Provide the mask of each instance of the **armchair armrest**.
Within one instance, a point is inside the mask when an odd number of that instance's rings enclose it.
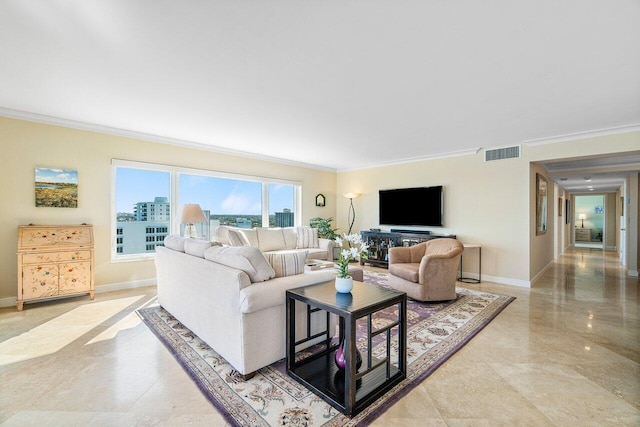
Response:
[[[422,258],[425,254],[426,250],[426,242],[407,247],[395,247],[389,248],[389,264],[398,263],[420,263]]]
[[[412,262],[411,261],[411,252],[409,247],[403,247],[397,246],[399,247],[391,247],[388,252],[389,258],[389,264],[408,263]]]

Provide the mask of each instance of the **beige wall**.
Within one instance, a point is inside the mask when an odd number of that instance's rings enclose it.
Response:
[[[299,181],[303,184],[302,218],[304,225],[313,216],[335,217],[335,203],[336,173],[328,172],[174,146],[0,117],[0,145],[4,174],[8,181],[2,187],[3,212],[0,221],[0,268],[3,273],[0,280],[0,303],[16,297],[17,276],[16,265],[17,226],[30,223],[47,224],[70,224],[86,222],[94,225],[96,248],[96,280],[97,292],[102,285],[126,283],[147,280],[155,278],[155,269],[152,261],[112,263],[110,259],[111,195],[111,162],[113,158],[136,161],[141,161]],[[34,170],[37,166],[78,170],[79,184],[79,208],[36,208],[34,201]],[[326,207],[315,207],[315,196],[322,192],[327,198]]]
[[[529,197],[529,167],[526,159],[512,159],[485,163],[482,151],[472,155],[339,173],[337,193],[356,192],[363,194],[355,200],[356,220],[353,229],[357,231],[372,228],[390,229],[378,224],[378,190],[402,187],[444,185],[444,227],[423,227],[438,233],[454,234],[464,243],[478,243],[482,245],[482,275],[487,280],[509,280],[513,283],[525,284],[529,277],[528,255]],[[338,197],[338,224],[342,230],[346,230],[348,199]],[[477,272],[477,258],[473,255],[464,260],[469,266],[464,271]],[[406,208],[421,209],[417,201],[415,205]]]
[[[380,226],[378,222],[378,190],[399,187],[445,185],[445,227],[430,229],[435,232],[456,234],[462,242],[482,244],[482,279],[504,283],[527,286],[548,264],[553,253],[552,234],[553,220],[549,220],[550,230],[541,238],[535,238],[534,204],[535,176],[532,162],[592,155],[637,151],[640,146],[640,132],[545,145],[522,145],[522,158],[484,163],[482,150],[474,155],[439,159],[361,170],[335,173],[96,133],[0,117],[0,151],[8,180],[2,190],[3,214],[0,218],[0,267],[3,273],[0,283],[0,304],[16,297],[16,250],[17,226],[26,223],[56,224],[92,223],[96,228],[96,281],[99,291],[101,286],[153,280],[155,273],[152,261],[110,263],[110,234],[111,160],[115,158],[301,181],[303,185],[303,223],[313,216],[335,217],[334,225],[342,232],[347,230],[348,200],[341,196],[345,192],[363,193],[354,202],[356,213],[354,232]],[[79,208],[34,208],[34,171],[36,167],[77,169],[79,174]],[[464,271],[475,272],[477,259],[472,256],[465,258]],[[316,193],[323,193],[327,198],[327,207],[314,207]],[[637,228],[637,211],[634,216]]]
[[[363,193],[354,202],[356,213],[355,232],[375,228],[390,229],[378,224],[378,190],[402,187],[441,185],[445,186],[445,226],[426,228],[435,232],[456,234],[463,243],[477,243],[482,245],[482,271],[483,279],[504,283],[527,286],[551,262],[553,255],[553,219],[549,220],[550,230],[544,235],[535,237],[535,170],[541,170],[530,163],[612,153],[637,152],[640,145],[640,132],[548,144],[522,144],[522,158],[485,162],[482,150],[473,155],[432,160],[360,170],[339,172],[336,194],[340,195],[349,192]],[[337,200],[337,225],[343,231],[347,229],[348,200],[339,196]],[[476,271],[475,257],[467,257],[463,269],[472,273]],[[550,203],[557,198],[552,193]]]
[[[529,230],[530,253],[529,262],[530,279],[533,281],[543,272],[545,268],[551,264],[554,258],[554,238],[556,223],[553,219],[555,210],[553,204],[556,199],[554,187],[550,178],[542,167],[537,164],[533,163],[530,166],[530,173],[529,177],[530,181]],[[548,227],[545,233],[536,235],[536,178],[538,173],[546,179],[548,186],[548,197],[549,209],[547,221]]]

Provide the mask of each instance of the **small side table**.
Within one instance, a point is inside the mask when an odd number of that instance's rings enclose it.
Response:
[[[356,415],[406,378],[407,368],[407,339],[406,335],[407,321],[406,309],[407,305],[406,293],[387,289],[355,281],[351,293],[345,294],[336,293],[334,279],[320,284],[286,290],[286,319],[287,331],[286,340],[287,354],[286,358],[287,374],[306,387],[332,406],[350,417]],[[304,339],[296,340],[296,322],[295,309],[296,301],[307,305],[307,320],[314,312],[326,312],[327,322],[327,329],[314,335],[308,327]],[[338,369],[334,361],[336,352],[340,344],[332,344],[329,334],[329,312],[338,316],[340,324],[338,343],[345,342],[346,368],[342,371]],[[362,356],[362,365],[358,371],[356,364],[356,341],[356,321],[361,318],[366,318],[366,351]],[[382,326],[373,325],[373,314],[388,307],[396,306],[397,320]],[[296,347],[320,336],[326,336],[326,340],[318,352],[305,357],[296,351]],[[373,338],[380,334],[386,342],[386,355],[375,357],[373,353]],[[392,363],[391,348],[397,345],[398,350],[397,363]],[[397,328],[397,341],[392,341],[392,328]]]
[[[463,277],[462,266],[462,254],[460,261],[460,276],[458,279],[458,281],[466,283],[471,283],[476,284],[481,282],[481,245],[477,244],[463,244],[465,253],[467,249],[473,249],[478,248],[478,279],[473,278],[469,277]]]

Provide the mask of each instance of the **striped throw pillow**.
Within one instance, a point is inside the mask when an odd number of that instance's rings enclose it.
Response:
[[[304,273],[305,265],[305,261],[309,251],[278,251],[280,252],[264,253],[271,266],[275,272],[275,277],[285,277]]]
[[[318,248],[319,244],[317,230],[316,228],[308,227],[297,227],[297,248],[301,249],[306,248]]]

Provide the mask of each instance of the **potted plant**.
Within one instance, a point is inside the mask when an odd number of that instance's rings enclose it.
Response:
[[[367,258],[368,250],[368,244],[362,240],[360,235],[356,234],[345,234],[342,236],[335,237],[336,245],[339,249],[339,256],[337,264],[338,270],[338,274],[335,283],[336,290],[341,293],[348,293],[351,291],[353,284],[352,278],[349,274],[348,270],[349,262],[358,258],[365,259]]]
[[[331,223],[334,218],[332,217],[328,218],[316,217],[310,219],[310,227],[318,229],[318,237],[333,240],[337,237],[336,233],[337,229],[332,229]]]

